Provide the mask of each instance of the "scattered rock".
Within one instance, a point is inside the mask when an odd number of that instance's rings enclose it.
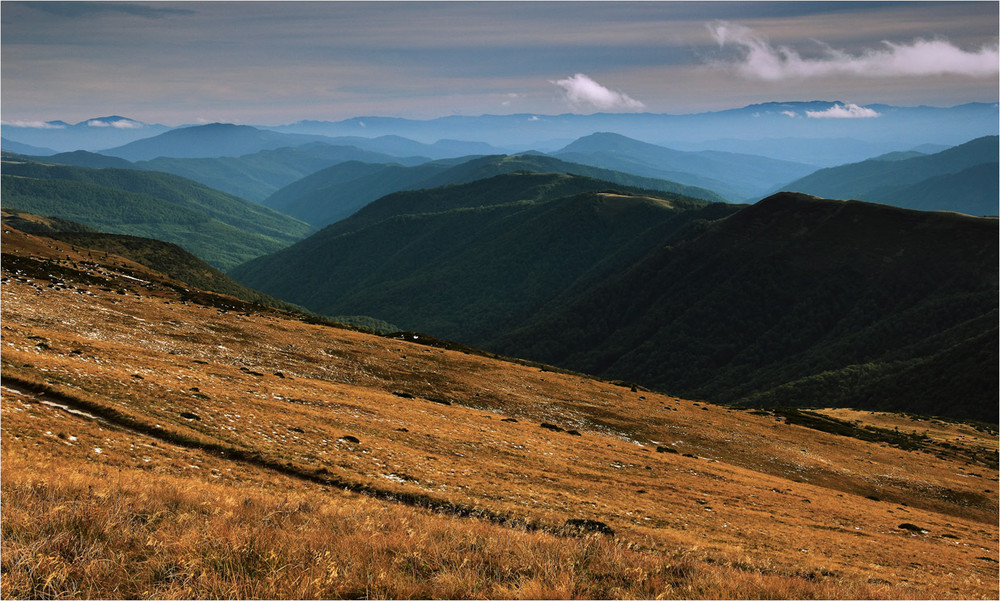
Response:
[[[667,446],[657,446],[655,450],[659,453],[679,454],[679,451],[671,447]]]
[[[392,394],[400,398],[411,399],[415,397],[411,394],[406,392],[398,391],[394,391]]]
[[[396,431],[401,432],[409,432],[408,428],[402,427],[401,428],[397,428]]]
[[[903,523],[898,526],[899,530],[900,529],[921,533],[927,532],[926,530],[914,524],[910,523]]]
[[[501,421],[503,422],[507,422],[516,423],[519,421],[514,418],[509,417],[507,418],[503,418]]]
[[[200,421],[201,418],[196,414],[189,412],[182,412],[178,415],[183,418],[191,420],[196,420]]]
[[[360,443],[359,439],[353,436],[349,435],[346,435],[339,438],[340,442],[341,441],[352,443]]]
[[[575,519],[570,519],[565,522],[565,528],[582,532],[592,532],[614,536],[614,531],[608,525],[600,521],[585,519]]]
[[[564,429],[558,426],[552,424],[546,423],[542,423],[541,422],[540,427],[557,432],[562,432],[565,430]]]
[[[686,457],[693,458],[697,458],[697,456],[693,454],[689,453],[685,453],[681,456]]]
[[[436,398],[426,397],[426,401],[427,400],[434,403],[445,405],[452,405],[451,401],[444,399],[440,399]]]
[[[284,373],[280,371],[276,371],[272,374],[280,378],[285,378]]]
[[[200,392],[200,389],[197,387],[192,387],[188,389],[190,390],[188,391],[195,392]]]
[[[577,436],[582,436],[582,434],[578,431],[574,429],[573,430],[569,430],[566,432],[570,435]]]
[[[139,374],[131,374],[131,378],[140,380],[145,379]]]
[[[299,433],[304,433],[304,430],[298,427],[288,427],[288,430]]]
[[[871,495],[866,495],[865,499],[866,498],[870,500],[878,502],[882,500],[877,496],[873,494]]]

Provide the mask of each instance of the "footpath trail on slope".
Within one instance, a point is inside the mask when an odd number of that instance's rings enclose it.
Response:
[[[357,482],[352,482],[325,474],[307,472],[269,459],[257,452],[250,452],[220,444],[196,440],[183,434],[138,421],[113,409],[11,376],[4,376],[3,386],[42,403],[58,408],[75,418],[95,420],[146,437],[174,445],[212,454],[221,458],[276,472],[283,475],[367,496],[382,501],[397,503],[458,517],[479,519],[503,526],[529,531],[544,531],[552,534],[578,536],[589,530],[609,534],[614,533],[600,522],[578,520],[562,526],[549,525],[497,513],[486,509],[469,507],[426,495],[388,490]]]

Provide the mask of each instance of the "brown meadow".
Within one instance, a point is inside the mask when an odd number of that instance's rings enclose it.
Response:
[[[819,412],[846,422],[921,435],[922,447],[910,450],[790,424],[779,417],[682,399],[535,365],[332,327],[224,297],[191,291],[125,259],[71,247],[3,228],[2,335],[2,594],[5,598],[186,597],[293,598],[350,597],[409,598],[996,598],[998,569],[997,438],[994,432],[943,420],[842,410]],[[613,536],[567,527],[567,520],[592,520],[613,529]]]

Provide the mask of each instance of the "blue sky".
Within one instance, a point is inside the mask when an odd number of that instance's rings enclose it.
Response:
[[[969,102],[998,101],[998,3],[626,2],[274,2],[62,3],[2,2],[0,116],[6,124],[59,119],[71,122],[113,114],[170,125],[215,121],[280,125],[302,119],[334,120],[371,115],[429,118],[448,115],[633,111],[683,113],[727,109],[772,100],[840,100],[848,103],[947,106]]]

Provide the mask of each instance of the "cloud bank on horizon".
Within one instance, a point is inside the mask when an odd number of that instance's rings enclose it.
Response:
[[[928,40],[918,39],[908,44],[882,41],[882,48],[867,50],[859,54],[852,54],[817,41],[821,56],[807,58],[788,46],[771,44],[766,38],[749,28],[739,24],[722,22],[709,25],[710,32],[721,48],[731,44],[740,50],[740,59],[723,64],[734,68],[744,77],[769,81],[797,78],[809,78],[848,75],[867,77],[914,77],[952,74],[973,77],[995,77],[1000,71],[1000,55],[997,42],[973,51],[963,50],[942,39]]]

